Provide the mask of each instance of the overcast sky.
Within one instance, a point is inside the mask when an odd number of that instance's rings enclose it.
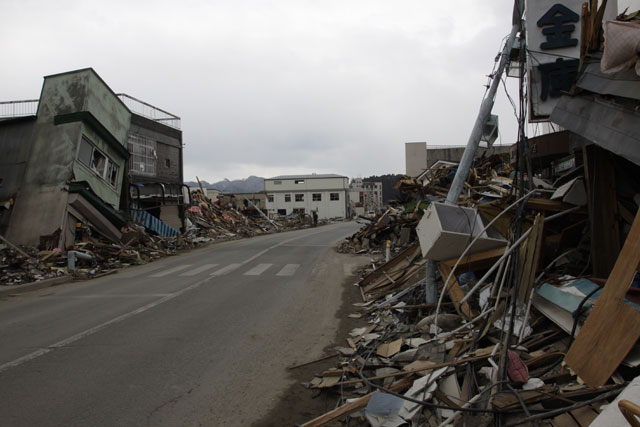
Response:
[[[327,0],[125,1],[57,1],[3,0],[0,18],[3,64],[0,70],[3,100],[38,98],[43,76],[91,66],[116,93],[124,92],[182,117],[184,144],[184,180],[202,179],[211,182],[257,175],[266,177],[284,174],[337,173],[352,177],[404,172],[404,142],[423,141],[437,145],[466,145],[495,58],[511,28],[512,1],[502,0],[439,2],[431,1]],[[501,87],[494,110],[500,117],[501,143],[514,143],[517,128],[513,111]],[[508,79],[512,97],[517,98],[515,79]]]

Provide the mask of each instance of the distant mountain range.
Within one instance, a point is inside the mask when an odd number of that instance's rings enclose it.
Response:
[[[226,193],[247,193],[264,192],[264,178],[255,176],[251,176],[246,179],[232,180],[225,179],[215,183],[209,183],[206,181],[201,181],[202,186],[208,189],[214,189]],[[185,182],[185,184],[190,187],[198,187],[198,183],[193,181]]]

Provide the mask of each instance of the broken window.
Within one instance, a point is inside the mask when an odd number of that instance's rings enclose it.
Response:
[[[104,176],[105,169],[107,161],[105,156],[98,150],[94,149],[93,151],[91,163],[90,167],[100,176]]]
[[[285,194],[284,197],[285,202],[291,202],[291,194]]]
[[[312,201],[321,201],[321,193],[313,193],[312,196]]]
[[[272,194],[270,194],[266,197],[268,198],[268,202],[273,203],[274,201],[274,195]]]
[[[93,145],[87,138],[83,136],[80,145],[78,155],[78,160],[90,169],[101,178],[108,182],[111,186],[116,187],[118,179],[118,172],[119,168],[117,164]]]
[[[157,145],[155,141],[141,135],[135,134],[129,134],[128,139],[128,147],[130,155],[129,164],[129,171],[134,174],[143,175],[150,175],[152,176],[156,174],[156,162],[157,156],[156,147]]]
[[[340,200],[339,195],[339,193],[330,193],[330,200],[332,201],[336,201]]]
[[[305,180],[303,179],[297,179],[299,180],[295,180],[294,183],[297,184],[304,184]]]
[[[110,161],[107,170],[107,174],[106,178],[110,185],[114,186],[115,188],[117,184],[118,170],[118,166]]]
[[[304,194],[295,194],[295,201],[298,202],[303,202],[304,200]]]

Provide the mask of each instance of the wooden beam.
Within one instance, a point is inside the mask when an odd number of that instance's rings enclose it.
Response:
[[[526,243],[520,247],[519,292],[518,298],[522,301],[527,303],[530,297],[536,271],[537,271],[541,253],[543,231],[544,225],[544,215],[539,213],[533,223],[532,231],[527,238]]]
[[[491,267],[504,253],[507,248],[503,247],[481,252],[466,256],[462,259],[457,268],[461,271],[474,271]],[[449,260],[439,262],[451,268],[458,262],[458,258],[449,259]]]
[[[320,427],[326,425],[331,422],[336,421],[348,415],[365,407],[376,391],[368,394],[351,402],[346,403],[337,408],[301,425],[301,427]],[[409,378],[403,378],[390,386],[389,389],[396,392],[402,391],[412,385],[413,381]]]
[[[464,304],[460,305],[461,300],[465,297],[465,293],[461,288],[459,283],[454,273],[448,284],[447,289],[447,293],[453,304],[455,309],[461,316],[467,320],[471,320],[478,315],[471,309],[470,305],[466,302]],[[438,267],[443,278],[443,280],[446,280],[451,272],[451,268],[443,263],[439,263]]]
[[[370,381],[378,380],[393,377],[404,375],[408,375],[429,370],[433,370],[450,366],[456,366],[470,362],[480,361],[491,357],[491,353],[483,355],[472,357],[441,363],[433,364],[428,367],[403,371],[367,378]],[[336,385],[345,385],[356,384],[362,382],[362,379],[357,379],[353,380],[348,380],[337,383]]]
[[[399,264],[403,262],[409,262],[415,258],[418,253],[420,253],[420,247],[418,241],[415,244],[409,247],[400,253],[395,257],[388,262],[384,264],[374,271],[368,275],[363,278],[359,283],[360,287],[364,287],[374,280],[383,275],[383,273],[391,270]]]
[[[565,359],[566,363],[590,386],[597,387],[604,385],[637,342],[640,337],[640,312],[623,301],[640,263],[640,210],[636,216],[626,241],[600,296],[576,339],[570,349]]]

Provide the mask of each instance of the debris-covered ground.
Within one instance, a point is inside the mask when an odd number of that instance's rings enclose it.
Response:
[[[186,231],[177,237],[162,237],[140,225],[131,222],[121,230],[122,234],[121,241],[116,242],[107,238],[90,224],[76,223],[75,228],[75,243],[64,250],[44,244],[39,248],[21,248],[4,239],[0,243],[0,286],[15,286],[71,274],[78,278],[88,278],[108,273],[123,267],[151,262],[156,259],[174,254],[178,251],[191,249],[214,242],[254,236],[260,234],[297,229],[311,226],[309,219],[293,217],[270,221],[261,217],[255,218],[247,217],[233,207],[218,205],[198,191],[191,193],[191,205],[186,208]],[[74,258],[70,268],[69,256]],[[54,238],[47,241],[55,242]]]
[[[362,319],[362,326],[352,330],[343,344],[334,349],[340,359],[333,368],[319,372],[304,385],[336,400],[335,408],[302,425],[434,426],[439,425],[587,425],[635,378],[640,361],[635,347],[640,329],[640,316],[635,309],[637,269],[640,258],[640,221],[633,198],[640,190],[632,176],[637,176],[638,168],[623,159],[586,148],[585,162],[552,179],[519,180],[507,157],[491,156],[477,160],[457,205],[450,206],[443,203],[456,168],[431,171],[429,183],[407,178],[397,181],[406,203],[372,220],[340,246],[340,252],[369,253],[374,259],[359,281],[361,301],[354,303],[350,317]],[[596,168],[618,178],[613,192],[602,187],[588,172]],[[616,225],[611,234],[605,234],[600,226],[614,218]],[[611,246],[618,239],[616,254],[604,253],[599,245]],[[391,259],[385,263],[386,240],[391,242]],[[433,281],[437,287],[436,299],[428,292]],[[617,326],[619,316],[626,317],[624,329]],[[605,198],[609,206],[595,206]],[[608,208],[616,212],[607,218]]]

